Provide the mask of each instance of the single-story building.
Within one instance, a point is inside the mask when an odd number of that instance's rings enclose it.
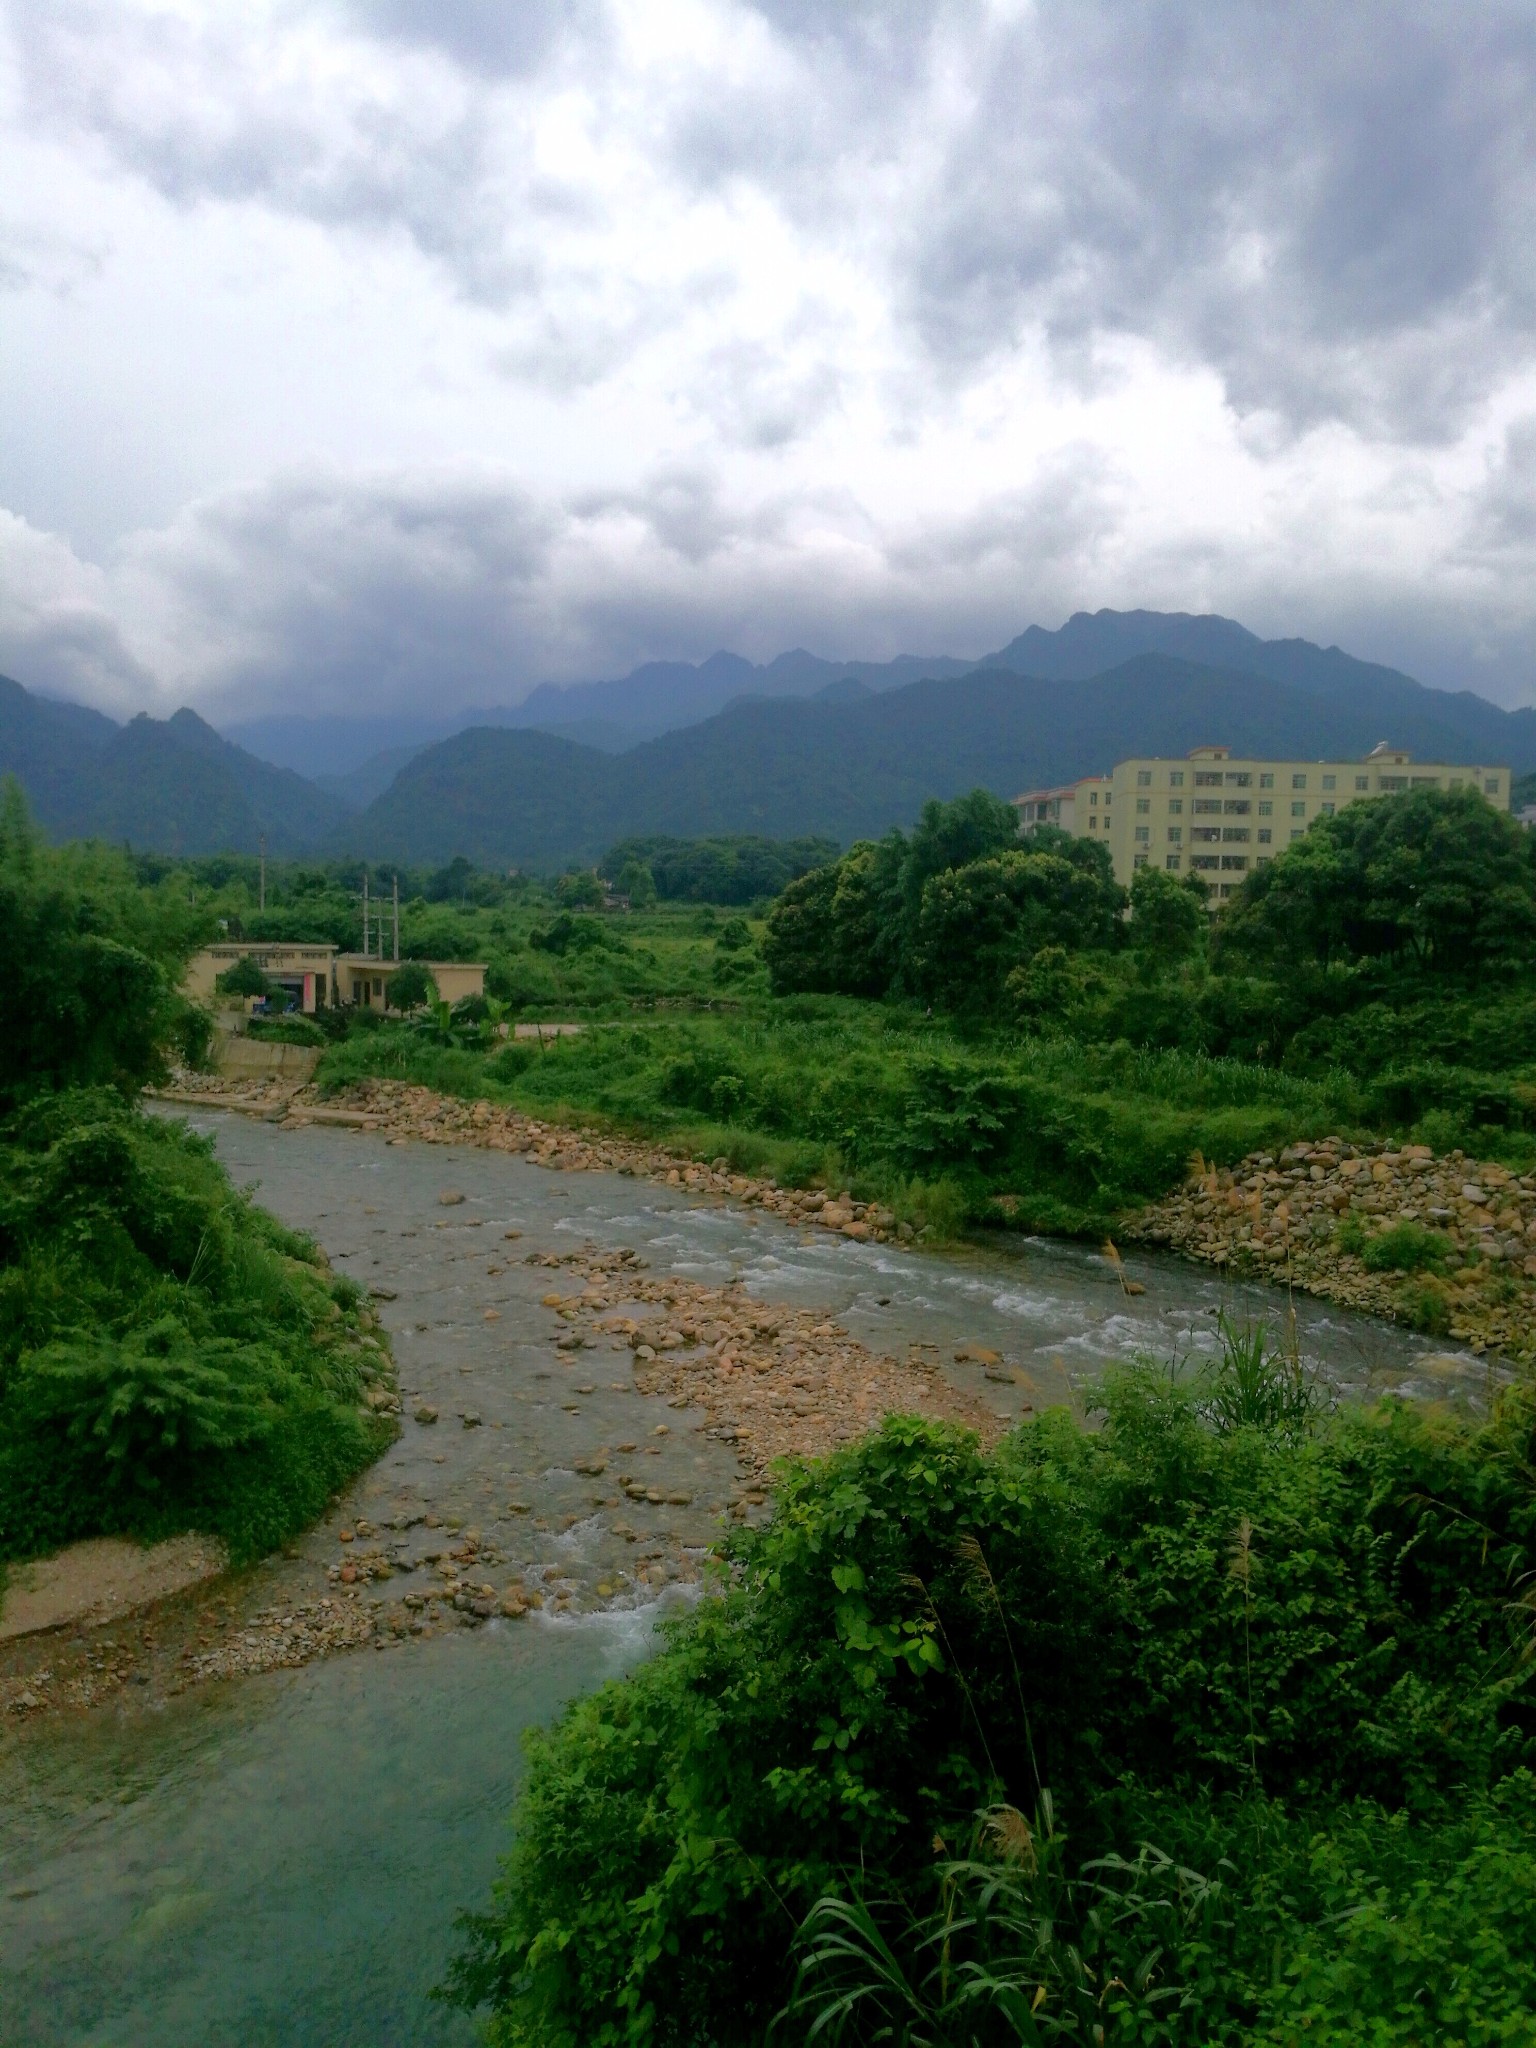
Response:
[[[389,978],[403,962],[356,953],[347,953],[336,956],[334,974],[338,1002],[380,1009],[385,1008],[385,995]],[[452,1005],[470,996],[483,996],[486,964],[428,961],[421,963],[431,974],[441,999]]]
[[[336,946],[227,941],[201,950],[188,964],[181,988],[192,1000],[211,1005],[217,1000],[217,980],[241,960],[249,956],[272,983],[286,991],[294,1007],[306,1015],[336,1004],[385,1009],[388,980],[403,962],[360,953],[341,953]],[[484,996],[485,963],[423,962],[432,976],[441,999],[453,1004],[471,996]]]
[[[216,1000],[218,979],[245,958],[250,957],[272,983],[286,991],[295,1007],[306,1015],[334,1001],[334,963],[337,950],[333,945],[296,945],[250,942],[222,942],[197,952],[188,964],[181,987],[190,999],[210,1005]]]

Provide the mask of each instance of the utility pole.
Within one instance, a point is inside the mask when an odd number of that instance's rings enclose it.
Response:
[[[259,839],[259,908],[263,913],[265,909],[266,888],[265,875],[265,857],[266,841],[264,833]]]
[[[370,950],[368,874],[365,866],[362,881],[362,952],[365,958],[369,957]]]
[[[393,960],[397,965],[400,959],[400,916],[398,872],[396,870],[393,880]]]

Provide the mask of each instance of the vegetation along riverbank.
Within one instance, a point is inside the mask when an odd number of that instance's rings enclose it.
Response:
[[[12,789],[0,814],[0,925],[6,951],[0,981],[0,1567],[80,1539],[123,1534],[146,1540],[195,1529],[218,1540],[236,1565],[266,1553],[312,1520],[394,1434],[393,1367],[371,1306],[352,1282],[332,1274],[316,1246],[279,1225],[231,1185],[206,1143],[137,1107],[139,1089],[164,1075],[166,1049],[195,1050],[200,1025],[173,992],[187,934],[183,917],[158,917],[122,858],[91,848],[51,851],[38,842]]]

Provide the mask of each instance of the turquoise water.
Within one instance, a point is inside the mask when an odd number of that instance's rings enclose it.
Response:
[[[137,1701],[0,1740],[0,2048],[431,2048],[475,2039],[473,2023],[430,1999],[452,1950],[455,1913],[484,1906],[520,1772],[522,1731],[548,1722],[563,1702],[642,1657],[654,1638],[654,1607],[532,1619],[203,1689],[159,1705]],[[1127,1259],[1147,1293],[1127,1297],[1112,1266],[1087,1247],[1024,1241],[942,1257],[789,1229],[773,1219],[611,1174],[559,1175],[498,1154],[407,1146],[320,1128],[287,1132],[234,1117],[199,1116],[232,1173],[286,1220],[311,1231],[362,1285],[382,1284],[403,1385],[442,1403],[443,1425],[406,1429],[347,1506],[379,1517],[402,1504],[481,1520],[510,1556],[596,1579],[626,1547],[592,1509],[571,1461],[590,1442],[650,1428],[623,1354],[593,1365],[578,1415],[551,1382],[553,1320],[537,1305],[550,1277],[523,1262],[529,1250],[632,1244],[651,1264],[718,1285],[738,1276],[760,1299],[826,1305],[878,1352],[923,1340],[970,1391],[1015,1414],[1026,1390],[992,1385],[976,1363],[951,1362],[956,1346],[991,1345],[1021,1370],[1035,1403],[1069,1398],[1116,1359],[1210,1349],[1217,1309],[1282,1319],[1284,1297],[1169,1259]],[[1344,1390],[1440,1393],[1483,1368],[1409,1335],[1317,1303],[1297,1302],[1302,1354]],[[701,1490],[656,1551],[703,1542],[735,1461],[675,1416],[658,1471]],[[514,1487],[534,1512],[509,1523],[499,1505]],[[485,1428],[454,1426],[459,1402],[484,1412]],[[306,1541],[330,1557],[335,1537],[323,1529]]]
[[[431,2048],[475,2039],[473,2023],[429,1997],[451,1948],[454,1913],[484,1904],[521,1767],[521,1733],[643,1652],[649,1619],[632,1616],[502,1627],[248,1680],[175,1701],[165,1712],[37,1736],[0,1771],[4,1857],[0,2037],[6,2048],[195,2048]]]

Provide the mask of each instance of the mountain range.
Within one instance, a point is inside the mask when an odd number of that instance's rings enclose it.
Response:
[[[277,767],[229,743],[189,708],[161,721],[141,714],[122,726],[95,710],[34,696],[16,682],[0,676],[0,775],[15,773],[42,828],[53,839],[92,837],[170,853],[255,852],[263,836],[274,854],[295,853],[323,838],[336,824],[336,807],[323,791],[293,771]]]
[[[410,863],[443,861],[460,852],[486,864],[548,869],[590,859],[624,835],[746,832],[849,840],[910,822],[922,800],[982,783],[1005,795],[1105,769],[1129,753],[1176,755],[1215,739],[1245,751],[1303,758],[1360,755],[1383,737],[1423,758],[1510,765],[1517,774],[1536,769],[1536,710],[1505,711],[1468,692],[1432,691],[1402,673],[1302,640],[1265,641],[1220,616],[1106,611],[1077,614],[1055,633],[1032,627],[979,664],[954,657],[903,656],[889,662],[829,662],[798,649],[760,667],[725,653],[699,664],[649,663],[621,680],[541,690],[433,740],[395,720],[379,757],[340,768],[341,721],[328,721],[319,754],[332,766],[311,780],[221,736],[190,710],[120,726],[96,711],[39,698],[0,678],[0,773],[16,772],[51,836],[98,836],[173,852],[252,851],[263,834],[271,852],[345,852]],[[292,761],[305,721],[265,721],[267,743]],[[230,731],[258,739],[253,724]]]

